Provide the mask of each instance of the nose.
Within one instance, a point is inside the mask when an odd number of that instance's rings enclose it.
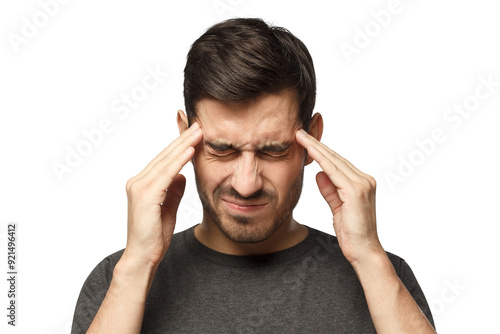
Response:
[[[236,169],[232,176],[231,183],[232,187],[243,197],[248,197],[258,191],[262,188],[262,180],[259,169],[258,163],[254,152],[242,152],[238,158],[237,163]]]

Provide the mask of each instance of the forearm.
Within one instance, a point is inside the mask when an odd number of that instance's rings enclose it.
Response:
[[[434,329],[420,309],[415,301],[397,275],[392,264],[385,253],[370,256],[370,257],[353,265],[364,291],[370,313],[377,332],[378,334],[393,333],[436,333]]]
[[[148,292],[156,270],[155,266],[147,265],[129,257],[124,254],[114,268],[112,281],[104,299],[87,333],[104,333],[108,334],[116,333],[125,334],[140,333],[143,319],[145,305]]]

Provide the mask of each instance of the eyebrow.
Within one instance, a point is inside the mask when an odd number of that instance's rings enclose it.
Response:
[[[259,151],[262,151],[278,153],[283,152],[290,148],[293,143],[291,142],[285,142],[283,143],[279,142],[275,142],[275,143],[259,145],[255,148]],[[223,151],[231,149],[237,149],[235,150],[241,149],[236,146],[225,140],[217,140],[212,142],[210,141],[204,140],[205,144],[217,151]]]

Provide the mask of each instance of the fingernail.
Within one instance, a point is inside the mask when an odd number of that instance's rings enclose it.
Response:
[[[304,137],[308,136],[307,135],[307,133],[304,129],[300,129],[299,132],[300,135]]]
[[[199,128],[199,126],[198,122],[196,122],[192,124],[191,128],[194,129]]]

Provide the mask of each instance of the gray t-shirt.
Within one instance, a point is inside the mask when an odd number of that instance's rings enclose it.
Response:
[[[141,333],[376,333],[366,302],[362,287],[352,267],[342,254],[336,237],[309,227],[308,236],[300,243],[290,248],[275,253],[255,256],[239,256],[220,253],[203,245],[194,237],[194,226],[182,232],[174,234],[170,247],[158,268],[147,299]],[[72,334],[85,333],[97,312],[110,284],[114,267],[124,252],[121,250],[105,258],[91,273],[84,284],[77,302],[73,321]],[[434,325],[431,313],[423,293],[411,269],[403,259],[388,252],[389,257],[399,277],[429,320]]]

